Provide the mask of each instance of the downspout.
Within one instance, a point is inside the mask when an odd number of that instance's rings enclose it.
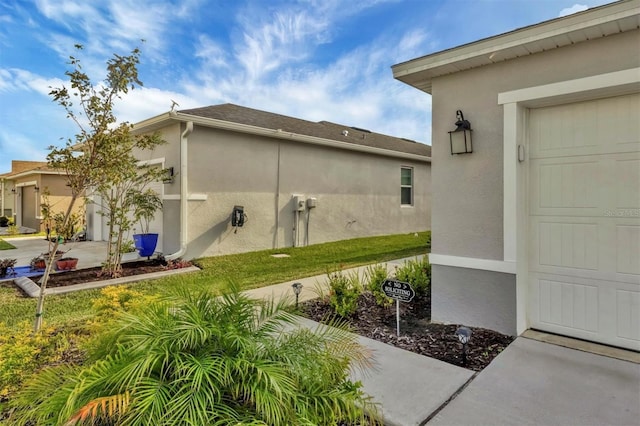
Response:
[[[188,221],[187,217],[188,211],[188,161],[187,156],[188,152],[187,147],[188,136],[193,132],[193,121],[188,121],[186,124],[186,128],[181,135],[180,144],[180,249],[176,252],[170,255],[166,256],[166,260],[173,260],[185,255],[187,248],[187,237]]]
[[[0,216],[4,216],[5,206],[5,178],[1,178],[0,181],[0,195],[1,199],[0,212]]]

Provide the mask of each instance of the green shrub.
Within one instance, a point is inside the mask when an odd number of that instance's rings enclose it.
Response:
[[[0,216],[0,227],[7,227],[9,224],[9,218],[5,216]]]
[[[405,261],[403,265],[399,267],[396,267],[395,276],[399,281],[408,282],[412,287],[416,293],[416,295],[426,295],[430,293],[431,273],[431,266],[429,262],[428,256],[424,256],[421,261],[417,259],[413,260]]]
[[[105,327],[110,327],[110,322],[117,318],[121,314],[127,312],[134,312],[157,300],[156,296],[147,295],[132,289],[125,286],[109,286],[101,289],[100,296],[93,301],[93,309],[95,313],[89,323],[90,329],[94,332],[98,332]]]
[[[236,290],[222,297],[216,297],[211,292],[191,293],[184,291],[180,294],[149,305],[138,312],[120,315],[110,332],[105,333],[91,355],[96,362],[77,369],[64,366],[46,369],[24,386],[14,403],[13,421],[19,424],[61,424],[176,425],[334,425],[341,421],[351,424],[365,424],[365,411],[376,417],[376,407],[361,390],[361,385],[348,379],[350,368],[363,368],[371,366],[367,351],[357,343],[357,337],[344,329],[324,326],[315,331],[302,327],[292,327],[297,319],[283,310],[287,300],[277,303],[253,300]]]
[[[387,264],[377,264],[368,266],[365,271],[366,283],[366,289],[372,293],[378,306],[388,306],[392,304],[393,300],[385,295],[382,289],[382,284],[388,277]]]
[[[43,329],[39,332],[34,334],[32,324],[25,322],[16,327],[10,328],[0,322],[0,401],[8,398],[21,387],[23,381],[33,375],[36,370],[45,365],[58,361],[61,355],[69,347],[69,341],[64,333],[57,332],[52,328]]]
[[[358,299],[362,291],[362,286],[359,275],[356,273],[345,275],[342,271],[338,270],[328,274],[329,296],[329,302],[338,316],[346,318],[352,315],[356,312]]]

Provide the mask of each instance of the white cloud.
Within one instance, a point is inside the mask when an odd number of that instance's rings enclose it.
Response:
[[[32,91],[47,96],[51,90],[51,87],[59,87],[63,82],[59,79],[48,79],[30,72],[30,71],[19,69],[0,69],[0,92],[9,92]]]
[[[588,9],[588,6],[583,4],[575,4],[569,8],[565,8],[561,10],[558,16],[558,17],[562,17],[570,15],[579,12],[583,11]]]

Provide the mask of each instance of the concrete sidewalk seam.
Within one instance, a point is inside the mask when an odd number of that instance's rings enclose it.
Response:
[[[475,379],[479,372],[474,372],[474,374],[461,386],[444,402],[424,420],[418,426],[423,426],[427,424],[442,410],[450,403]]]

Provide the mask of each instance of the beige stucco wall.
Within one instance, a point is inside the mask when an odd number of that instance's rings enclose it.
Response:
[[[60,212],[65,212],[68,207],[71,200],[71,190],[66,184],[66,177],[61,175],[35,173],[14,179],[12,183],[17,187],[16,198],[17,205],[15,210],[17,225],[38,225],[40,231],[44,231],[45,227],[42,222],[43,218],[41,214],[41,206],[45,201],[44,197],[45,191],[49,191],[49,202],[52,207],[52,214]],[[22,212],[22,196],[36,196],[35,204],[36,216],[28,218],[23,214],[33,214],[30,212]],[[76,202],[73,212],[81,216],[81,222],[77,225],[80,228],[84,219],[84,201],[81,199]],[[36,192],[34,189],[37,186],[40,190]]]
[[[498,94],[502,92],[632,68],[640,66],[640,31],[636,30],[576,44],[512,60],[437,78],[432,81],[432,156],[433,162],[432,253],[448,255],[503,260],[503,108],[498,103]],[[454,156],[450,154],[448,131],[455,129],[455,113],[460,108],[467,119],[471,122],[473,130],[473,154]]]
[[[430,163],[410,161],[317,146],[196,126],[188,139],[188,186],[191,197],[206,194],[206,200],[188,200],[188,258],[292,246],[294,237],[294,217],[292,194],[317,198],[317,208],[300,213],[298,233],[299,245],[311,244],[367,236],[422,231],[430,228]],[[166,255],[179,249],[179,200],[171,197],[180,193],[179,139],[184,126],[173,125],[162,130],[163,137],[169,144],[138,156],[144,160],[165,158],[165,167],[173,166],[177,176],[172,184],[164,185],[164,226],[163,251]],[[414,167],[414,207],[400,207],[400,170],[402,166]],[[237,232],[231,227],[230,218],[234,205],[242,205],[249,220]]]

